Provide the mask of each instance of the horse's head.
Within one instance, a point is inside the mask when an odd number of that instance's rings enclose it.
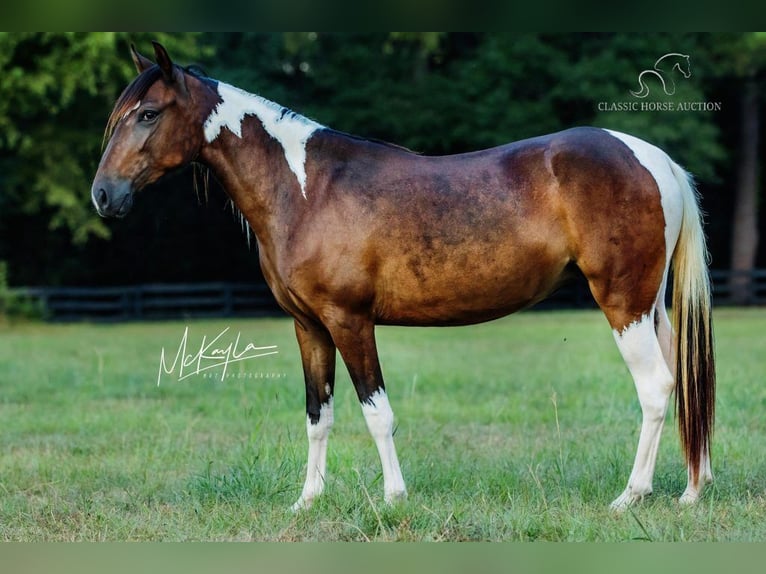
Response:
[[[133,60],[139,72],[138,76],[123,92],[117,101],[108,122],[105,137],[108,143],[100,162],[92,187],[92,200],[101,216],[124,217],[133,205],[133,194],[171,171],[191,163],[199,153],[204,137],[202,125],[206,116],[215,105],[213,91],[205,88],[203,80],[173,64],[163,46],[154,42],[156,64],[141,55],[131,46]]]
[[[675,66],[682,74],[687,79],[691,76],[690,59],[689,55],[680,54],[681,57],[678,60]]]

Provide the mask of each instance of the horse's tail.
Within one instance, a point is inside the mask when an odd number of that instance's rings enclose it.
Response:
[[[648,96],[650,92],[650,90],[643,78],[643,75],[648,71],[646,70],[639,74],[638,80],[640,88],[639,91],[631,91],[632,95],[638,98],[644,98]]]
[[[689,175],[679,166],[671,162],[673,173],[682,191],[683,213],[680,233],[673,257],[674,282],[672,300],[673,326],[676,337],[676,407],[681,443],[690,472],[691,481],[696,483],[699,477],[700,463],[704,454],[709,452],[714,422],[715,390],[715,373],[711,311],[711,288],[707,266],[708,255],[697,194]]]

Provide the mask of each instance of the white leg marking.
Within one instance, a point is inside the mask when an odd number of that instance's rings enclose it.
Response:
[[[667,271],[666,269],[656,302],[656,313],[658,318],[657,331],[657,335],[663,355],[671,373],[675,376],[676,365],[675,364],[675,350],[673,346],[674,341],[672,327],[665,305],[665,294],[667,282]]]
[[[368,428],[376,444],[381,460],[384,483],[385,500],[390,503],[400,498],[405,498],[407,493],[398,460],[393,440],[393,429],[394,415],[385,391],[380,389],[368,398],[369,402],[363,402],[361,406]]]
[[[327,445],[330,431],[334,421],[333,408],[333,400],[331,396],[329,401],[321,406],[319,419],[316,424],[312,423],[309,417],[307,416],[308,456],[306,480],[300,497],[292,508],[296,511],[310,507],[314,499],[322,493],[325,481]]]
[[[621,510],[640,500],[646,495],[652,493],[652,483],[660,437],[673,385],[673,378],[665,360],[657,336],[654,332],[653,310],[640,320],[628,326],[621,332],[614,331],[615,340],[633,378],[642,410],[642,425],[634,465],[625,491],[612,504],[612,508]]]
[[[315,131],[324,127],[320,124],[293,112],[269,100],[249,93],[219,81],[217,88],[221,101],[211,113],[204,125],[205,138],[209,144],[216,139],[223,127],[227,127],[232,133],[241,138],[241,125],[246,115],[254,115],[258,117],[267,133],[282,145],[288,165],[297,178],[303,196],[306,197],[306,177],[305,167],[307,142]]]
[[[709,453],[707,450],[701,455],[700,466],[700,473],[698,483],[693,483],[690,470],[687,473],[687,486],[679,501],[682,505],[694,504],[699,498],[705,485],[713,481],[713,476],[710,461]]]

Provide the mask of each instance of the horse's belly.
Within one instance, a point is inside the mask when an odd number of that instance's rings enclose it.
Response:
[[[452,326],[467,325],[484,322],[499,318],[529,306],[534,303],[535,299],[523,300],[515,300],[511,302],[502,302],[492,305],[472,305],[463,300],[455,304],[451,302],[436,302],[432,300],[426,300],[418,301],[414,298],[393,308],[384,309],[376,315],[376,323],[384,325],[419,326]]]
[[[422,270],[418,273],[408,269],[400,269],[379,283],[379,288],[376,293],[375,315],[378,323],[387,324],[427,326],[473,324],[498,318],[534,304],[547,296],[559,283],[567,262],[563,257],[554,262],[537,259],[526,265],[510,263],[506,265],[467,265],[462,270],[448,265],[438,269]]]

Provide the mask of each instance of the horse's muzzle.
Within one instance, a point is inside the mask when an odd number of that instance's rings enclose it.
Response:
[[[100,216],[105,217],[114,217],[121,218],[127,215],[131,209],[133,204],[133,194],[132,187],[128,181],[111,181],[107,179],[96,179],[93,184],[91,193],[92,201]]]

